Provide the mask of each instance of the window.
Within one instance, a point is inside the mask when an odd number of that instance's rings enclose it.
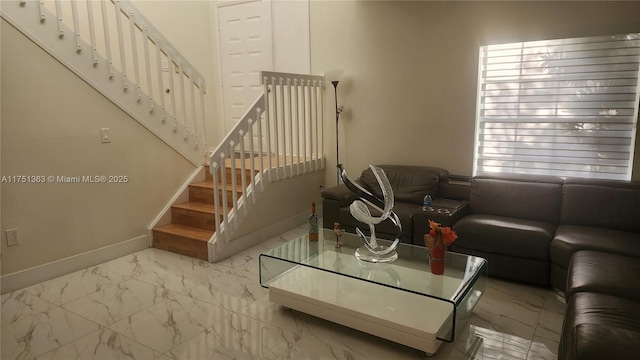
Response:
[[[640,34],[622,35],[527,42],[480,47],[478,94],[474,164],[474,175],[499,172],[615,179],[631,179],[631,174],[639,101]]]

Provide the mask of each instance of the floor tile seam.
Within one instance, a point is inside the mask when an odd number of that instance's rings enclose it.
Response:
[[[88,267],[84,269],[78,271],[87,270],[95,267],[100,268],[109,272],[113,272],[120,275],[126,277],[130,277],[126,274],[124,274],[116,270],[109,268],[106,264],[115,260],[121,259],[126,257],[130,255],[125,255],[120,257],[91,266]]]
[[[124,320],[130,319],[137,314],[141,313],[145,311],[154,306],[157,306],[163,303],[169,301],[165,299],[156,303],[153,303],[134,312],[130,314],[113,321],[104,327],[118,334],[119,335],[123,336],[136,342],[138,342],[137,340],[133,339],[132,339],[125,334],[120,332],[113,328],[114,325]],[[129,323],[131,323],[130,320]]]
[[[231,258],[230,257],[217,261],[219,262],[210,262],[211,266],[221,266],[227,268],[233,269],[236,267],[224,264],[224,262]]]
[[[536,327],[535,325],[533,336],[530,342],[528,351],[527,352],[527,360],[532,353],[532,349],[534,342],[536,332],[537,334],[538,329],[540,326],[540,322],[542,318],[542,313],[544,309],[544,305],[546,305],[547,300],[549,296],[549,294],[548,293],[545,297],[545,302],[543,303],[543,307],[541,311],[538,314],[538,318],[536,322]]]
[[[540,329],[542,334],[543,333],[556,333],[559,335],[561,332],[561,328],[557,330],[557,331],[550,326],[546,326],[545,324],[547,324],[551,325],[551,322],[542,320],[542,314],[541,317],[536,326],[534,334],[538,333],[539,328]],[[537,337],[546,338],[550,340],[555,340],[552,338],[539,335]]]
[[[106,324],[105,325],[98,323],[93,320],[89,319],[82,315],[69,308],[61,306],[63,309],[83,318],[95,324],[96,324],[102,328],[108,328],[113,331],[118,332],[111,328],[112,325],[122,320],[130,317],[151,307],[162,303],[168,301],[165,297],[163,300],[158,302],[152,303],[149,305],[142,308],[135,312]],[[91,299],[88,299],[92,302],[92,306],[96,305],[101,306],[107,306],[101,302],[99,303]],[[89,295],[80,299],[89,298],[97,293]],[[152,285],[154,288],[159,289],[159,287]],[[155,295],[155,289],[154,292]]]
[[[234,312],[224,319],[225,321],[227,318],[231,319],[234,315],[239,318],[242,317],[247,318],[251,321],[256,321],[260,323],[273,328],[278,331],[279,334],[288,334],[294,340],[291,344],[285,337],[285,341],[287,345],[280,353],[274,354],[278,360],[279,359],[286,355],[291,348],[290,346],[295,345],[303,339],[303,336],[297,337],[295,331],[289,329],[282,326],[278,324],[274,324],[270,322],[265,322],[258,318],[255,318],[247,314],[243,314],[236,312]],[[240,324],[239,328],[233,327],[233,331],[245,332]],[[339,324],[331,323],[338,326]],[[222,324],[222,321],[218,322]]]
[[[118,336],[126,338],[128,340],[133,342],[139,346],[141,346],[150,350],[154,353],[160,354],[160,352],[151,348],[132,339],[123,334],[119,333],[114,330],[104,326],[97,324],[101,327],[96,330],[69,342],[61,345],[47,352],[34,357],[34,359],[45,355],[53,352],[65,346],[72,344],[90,336],[97,333],[103,332],[106,330],[108,330],[118,335]],[[154,359],[158,357],[159,356],[155,356]]]
[[[159,289],[162,289],[176,293],[191,297],[186,293],[190,290],[191,290],[200,285],[196,283],[196,284],[181,291],[174,290],[170,288],[159,285],[158,284],[151,281],[149,281],[139,278],[141,277],[147,274],[148,273],[146,273],[134,278],[131,279],[136,280],[155,287]]]
[[[164,298],[163,296],[163,300],[149,305],[138,310],[128,315],[111,322],[107,325],[103,326],[115,332],[128,338],[126,335],[119,332],[113,328],[113,325],[126,319],[130,319],[139,314],[150,309],[150,308],[160,306],[164,303],[170,304],[171,298]],[[223,320],[233,312],[215,304],[211,304],[188,295],[184,294],[171,290],[162,288],[155,286],[156,288],[161,289],[168,291],[172,293],[178,294],[190,299],[204,307],[204,306],[209,307],[213,306],[219,310],[230,313],[223,317]],[[220,322],[222,320],[218,320],[211,326]],[[171,305],[167,305],[167,307],[171,307]],[[153,349],[159,352],[161,351]]]
[[[474,333],[474,335],[483,338],[483,347],[487,348],[487,346],[491,348],[493,347],[493,343],[505,344],[513,348],[516,348],[524,352],[528,353],[531,345],[532,339],[528,339],[517,336],[520,338],[527,342],[527,345],[523,345],[519,343],[510,342],[504,339],[504,337],[501,339],[491,338],[493,337],[482,336],[482,334]],[[492,322],[487,320],[479,315],[475,314],[476,317],[487,323],[492,325],[494,327],[487,329],[504,335],[512,336],[516,336],[508,333],[503,330]]]
[[[92,320],[87,318],[81,314],[78,313],[65,307],[64,304],[59,305],[48,300],[40,297],[31,293],[26,290],[16,290],[19,291],[24,291],[42,301],[46,302],[48,306],[42,311],[38,311],[38,312],[33,314],[34,317],[39,316],[45,313],[49,313],[51,311],[51,307],[59,308],[61,311],[68,312],[99,327],[98,330],[104,327],[104,326]],[[3,324],[1,327],[6,327]],[[6,325],[7,327],[11,325]]]
[[[549,312],[553,312],[547,307],[547,304],[551,301],[550,297],[553,296],[555,296],[553,292],[549,290],[546,295],[545,298],[545,302],[544,302],[542,310],[540,312],[540,316],[537,323],[539,325],[542,319],[542,316],[545,311]]]
[[[206,327],[202,330],[169,349],[163,352],[156,350],[154,351],[162,353],[160,354],[172,358],[174,357],[168,353],[183,345],[204,333],[209,333],[213,333],[214,327],[218,324],[222,323],[224,321],[228,318],[232,316],[233,312],[229,312],[225,317],[221,319],[217,322]],[[206,334],[205,335],[206,338]]]
[[[492,287],[486,287],[494,291],[495,291],[498,296],[494,296],[495,299],[510,298],[522,299],[519,303],[530,305],[535,308],[543,308],[548,295],[545,290],[544,296],[538,296],[538,293],[544,291],[534,285],[498,278],[491,278],[495,281]],[[536,302],[523,295],[515,294],[513,290],[508,290],[507,287],[514,287],[521,291],[526,290],[532,292],[536,298],[541,298],[542,305],[537,305]]]
[[[123,334],[109,327],[106,327],[107,330],[111,331],[121,337],[133,342],[138,345],[151,350],[154,354],[154,359],[158,358],[159,356],[163,354],[163,352],[162,352],[144,344],[130,337],[125,334]]]
[[[28,290],[30,288],[34,286],[30,286],[20,290],[23,290],[30,294],[48,302],[55,305],[62,307],[69,303],[86,297],[91,296],[104,290],[120,284],[127,281],[132,280],[132,278],[128,278],[124,277],[126,278],[119,282],[113,283],[104,287],[101,287],[97,290],[93,292],[84,294],[75,298],[64,301],[59,304],[48,299],[32,291]],[[33,285],[38,285],[37,283]]]
[[[59,305],[53,304],[54,306],[58,307],[64,311],[71,313],[92,324],[98,327],[95,331],[89,333],[75,338],[70,339],[66,342],[60,342],[60,338],[56,338],[58,344],[60,344],[51,350],[33,357],[29,358],[30,360],[35,359],[44,355],[50,352],[58,349],[63,346],[71,344],[95,332],[103,330],[105,327],[81,315],[67,309]],[[43,314],[45,311],[43,311],[38,313],[38,315]],[[45,312],[50,312],[48,310]]]
[[[100,329],[109,327],[104,325],[86,317],[83,315],[69,308],[63,307],[65,306],[60,306],[62,309],[71,313],[98,326],[99,328]]]
[[[557,347],[554,349],[546,348],[546,346],[544,347],[547,349],[548,349],[550,353],[554,356],[553,359],[554,360],[556,359],[557,355]],[[530,351],[528,352],[528,356],[532,354],[534,355],[539,354],[541,354],[541,352],[535,352],[533,346],[534,343],[537,343],[532,341],[532,347]],[[538,341],[538,344],[542,345],[546,345],[544,344]],[[537,357],[540,358],[540,356]]]
[[[103,287],[96,291],[92,293],[84,295],[75,299],[67,301],[61,304],[60,306],[65,307],[63,306],[67,305],[72,302],[77,301],[81,299],[88,298],[102,292],[106,291],[111,288],[116,287],[126,282],[133,280],[139,281],[141,281],[133,278],[127,278],[123,280],[123,281],[109,285],[110,286]]]

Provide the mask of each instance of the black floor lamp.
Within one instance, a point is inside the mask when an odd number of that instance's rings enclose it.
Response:
[[[339,117],[340,113],[338,108],[337,93],[337,87],[339,83],[338,79],[331,82],[333,84],[335,93],[335,105],[336,127],[336,165],[338,169],[340,165],[339,158],[339,129],[338,125],[339,121]],[[338,170],[337,172],[337,185],[341,184],[340,183],[340,175]]]

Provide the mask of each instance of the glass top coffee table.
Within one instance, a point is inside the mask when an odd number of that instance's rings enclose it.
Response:
[[[318,241],[309,241],[307,234],[260,255],[260,281],[262,286],[268,288],[270,301],[285,307],[306,313],[424,351],[428,355],[434,354],[442,342],[452,342],[483,293],[486,285],[487,261],[481,258],[447,251],[445,258],[445,271],[443,275],[431,275],[426,248],[407,244],[400,244],[397,250],[399,259],[391,263],[371,263],[358,260],[354,255],[355,249],[362,244],[357,235],[345,233],[340,239],[341,247],[336,247],[336,239],[332,230],[322,229]]]

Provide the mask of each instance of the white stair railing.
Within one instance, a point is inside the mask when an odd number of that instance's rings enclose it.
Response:
[[[188,159],[200,166],[207,149],[205,119],[205,79],[128,0],[39,0],[17,1],[3,1],[1,9],[2,17],[28,36],[65,65],[126,111]]]
[[[228,242],[240,220],[246,216],[250,208],[256,201],[256,196],[271,182],[299,175],[324,168],[323,110],[324,98],[324,76],[319,76],[269,72],[261,72],[260,77],[265,90],[218,146],[209,156],[210,170],[213,176],[215,217],[215,232],[209,243],[209,259],[215,259],[217,254]],[[239,185],[243,190],[242,195],[238,198],[236,190]],[[231,189],[231,198],[228,198],[227,189]],[[237,173],[242,174],[238,185]],[[227,177],[227,167],[231,175]]]

